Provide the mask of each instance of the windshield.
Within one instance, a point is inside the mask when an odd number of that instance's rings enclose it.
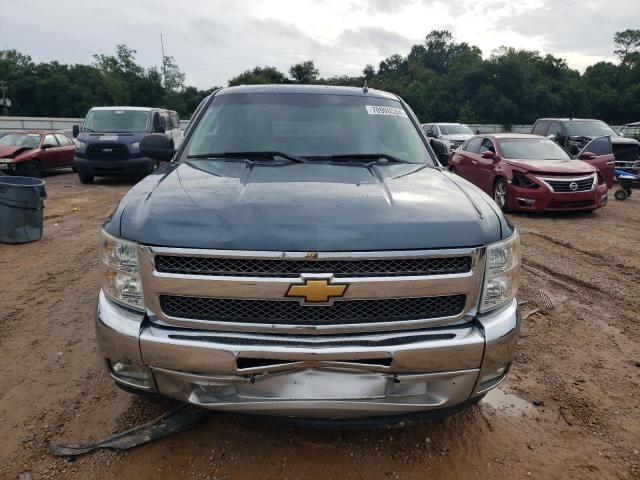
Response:
[[[595,121],[572,121],[566,123],[567,132],[569,136],[584,136],[589,137],[612,136],[618,136],[616,132],[605,123],[601,121],[593,120]]]
[[[473,135],[472,130],[468,126],[460,124],[458,125],[444,125],[440,124],[439,127],[443,135]]]
[[[248,93],[216,96],[212,104],[197,125],[185,151],[188,157],[215,153],[250,152],[280,152],[308,159],[346,155],[382,154],[413,163],[425,163],[430,156],[418,132],[400,103],[395,100],[372,97],[322,94],[290,94]]]
[[[554,142],[548,139],[501,139],[499,143],[503,158],[510,159],[541,160],[567,160],[571,158],[563,149]]]
[[[83,131],[106,133],[120,133],[143,132],[147,131],[149,113],[145,111],[127,110],[115,110],[96,110],[90,111],[83,125]]]
[[[26,147],[27,148],[37,148],[39,144],[41,136],[38,134],[20,134],[10,133],[0,137],[0,146]]]

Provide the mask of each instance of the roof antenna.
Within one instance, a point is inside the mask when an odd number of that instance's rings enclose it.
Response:
[[[365,78],[364,83],[364,84],[362,88],[363,93],[367,93],[368,92],[368,88],[367,81]]]

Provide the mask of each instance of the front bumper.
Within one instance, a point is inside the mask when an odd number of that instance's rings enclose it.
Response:
[[[74,159],[74,164],[76,171],[80,174],[109,177],[110,176],[117,176],[138,175],[147,174],[151,172],[155,163],[153,159],[145,157],[132,158],[119,160],[91,160],[76,156]]]
[[[510,184],[508,187],[508,210],[537,212],[558,211],[570,211],[591,210],[600,208],[606,205],[608,200],[607,193],[608,190],[606,185],[597,185],[595,189],[587,191],[575,192],[553,192],[545,188],[534,189],[522,188]]]
[[[475,321],[461,326],[435,328],[419,331],[313,337],[304,334],[298,337],[257,334],[238,334],[159,327],[148,322],[143,315],[130,312],[113,304],[100,293],[96,325],[99,349],[113,379],[126,387],[158,393],[189,403],[218,410],[298,417],[351,418],[407,414],[455,407],[464,404],[499,384],[507,373],[514,355],[519,329],[519,315],[516,301],[497,312],[477,317]],[[119,375],[112,367],[117,364],[130,366],[148,379],[143,384]]]

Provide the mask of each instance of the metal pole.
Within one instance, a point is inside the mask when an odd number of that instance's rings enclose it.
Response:
[[[163,74],[164,85],[166,89],[166,65],[164,49],[163,40],[163,36],[161,32],[160,36],[161,44],[162,57],[163,73]]]

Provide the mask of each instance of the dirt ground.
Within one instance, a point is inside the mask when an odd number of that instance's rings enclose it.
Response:
[[[518,352],[511,374],[496,393],[466,412],[442,421],[388,431],[336,432],[284,427],[233,414],[215,414],[198,428],[122,453],[102,450],[71,461],[52,457],[46,449],[47,441],[83,442],[132,427],[176,406],[171,400],[143,400],[118,390],[104,372],[97,356],[92,326],[99,281],[96,250],[100,225],[132,183],[104,182],[91,186],[81,185],[75,174],[57,174],[46,178],[49,197],[46,202],[44,239],[22,246],[0,245],[0,284],[2,288],[0,316],[0,479],[16,479],[21,472],[30,472],[34,478],[109,479],[134,478],[236,479],[255,478],[278,479],[316,478],[377,479],[449,478],[640,479],[640,193],[625,202],[614,201],[598,213],[528,217],[521,215],[509,215],[520,230],[524,247],[524,266],[520,298],[525,317]]]

